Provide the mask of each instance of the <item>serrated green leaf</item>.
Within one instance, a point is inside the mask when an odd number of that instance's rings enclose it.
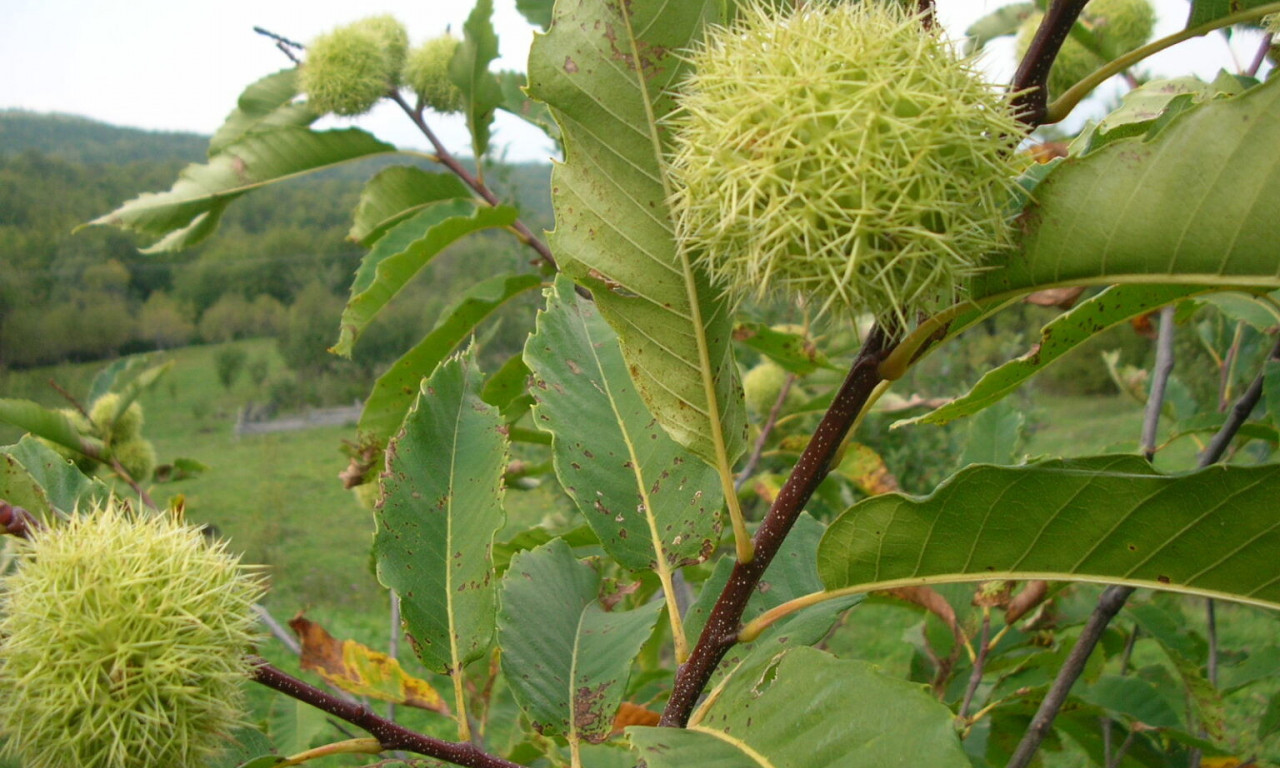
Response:
[[[551,115],[550,111],[544,103],[530,99],[525,92],[526,78],[524,73],[505,70],[498,73],[497,77],[503,98],[499,108],[518,117],[543,131],[549,137],[558,142],[560,138],[559,129]],[[548,14],[550,6],[548,2]]]
[[[1151,141],[1133,138],[1116,141],[1084,157],[1064,159],[1035,189],[1036,203],[1026,209],[1018,222],[1024,236],[1021,250],[1000,256],[972,281],[970,295],[979,300],[1056,285],[1122,283],[1177,283],[1224,287],[1280,287],[1280,262],[1274,256],[1274,244],[1280,237],[1280,218],[1272,214],[1280,205],[1280,82],[1273,79],[1235,98],[1208,102],[1182,113]]]
[[[284,759],[270,753],[273,747],[270,741],[261,731],[254,727],[246,726],[235,730],[231,733],[223,750],[214,758],[208,761],[203,768],[266,768],[277,764]]]
[[[26,400],[1,398],[0,403],[0,420],[14,425],[32,434],[67,448],[82,452],[90,447],[95,441],[81,436],[76,428],[64,414],[44,407],[32,401]]]
[[[1076,698],[1105,710],[1112,715],[1120,715],[1132,721],[1140,722],[1148,726],[1160,728],[1183,728],[1182,721],[1151,683],[1133,676],[1104,675],[1093,683],[1080,686],[1073,694]]]
[[[1125,455],[1014,467],[973,466],[960,471],[927,497],[911,498],[892,493],[856,504],[831,523],[818,552],[819,570],[827,589],[876,590],[897,586],[993,579],[1049,579],[1125,584],[1216,597],[1270,607],[1280,606],[1280,560],[1273,555],[1280,544],[1280,525],[1274,517],[1274,500],[1280,492],[1280,466],[1215,466],[1179,476],[1155,475],[1141,458]]]
[[[365,403],[359,424],[360,433],[385,441],[398,430],[417,392],[418,382],[433,371],[458,345],[472,334],[477,326],[494,311],[513,298],[540,285],[540,279],[533,275],[499,275],[476,284],[466,291],[455,305],[443,312],[435,328],[412,349],[399,359],[378,379]]]
[[[146,355],[139,355],[120,358],[99,371],[94,377],[91,383],[88,395],[85,402],[86,406],[93,403],[112,389],[117,381],[125,377],[134,370],[144,365],[146,361]]]
[[[834,368],[815,344],[799,334],[776,330],[762,323],[748,322],[739,322],[733,328],[733,339],[769,358],[786,370],[802,377],[822,368]]]
[[[632,745],[651,768],[746,768],[810,768],[817,766],[872,768],[921,762],[935,768],[967,768],[969,764],[953,726],[954,714],[927,693],[926,687],[882,675],[866,662],[839,660],[813,649],[797,648],[782,653],[759,675],[733,677],[701,718],[686,729],[635,727],[627,729]],[[831,717],[838,712],[839,727],[832,727]]]
[[[1229,292],[1210,295],[1203,298],[1204,302],[1211,305],[1232,321],[1245,323],[1264,333],[1270,333],[1280,322],[1280,312],[1275,303],[1267,298],[1239,292]]]
[[[464,664],[486,653],[495,623],[496,583],[491,560],[494,536],[504,523],[502,477],[507,458],[503,424],[496,410],[481,401],[478,393],[483,379],[469,351],[440,365],[428,380],[422,382],[417,399],[405,419],[403,429],[387,448],[387,471],[381,478],[383,497],[374,544],[379,581],[401,595],[403,615],[417,653],[427,667],[435,673],[460,674]]]
[[[325,713],[317,708],[297,700],[281,696],[271,698],[271,708],[268,715],[268,729],[271,740],[278,750],[286,754],[295,754],[313,747],[325,731],[330,728],[325,718]]]
[[[1121,285],[1111,287],[1059,316],[1042,328],[1040,341],[1028,353],[987,372],[966,394],[939,408],[916,417],[895,422],[894,427],[918,423],[944,424],[955,419],[975,413],[999,401],[1074,348],[1105,329],[1169,303],[1208,290],[1203,287],[1180,285]]]
[[[996,38],[1016,34],[1025,19],[1037,11],[1034,2],[1020,2],[1000,7],[977,20],[965,30],[965,53],[971,54],[983,49],[987,43]]]
[[[525,344],[525,361],[534,373],[534,424],[553,435],[554,465],[562,487],[570,495],[611,556],[628,569],[673,568],[702,561],[714,550],[719,533],[718,514],[723,502],[718,475],[663,432],[636,393],[613,332],[592,303],[578,300],[571,281],[561,276],[547,293],[547,308],[538,315],[536,331]]]
[[[484,402],[499,408],[505,421],[510,423],[516,421],[528,411],[532,404],[532,397],[528,395],[528,388],[531,372],[524,362],[522,352],[509,357],[502,367],[487,379],[481,393],[481,397]]]
[[[339,339],[330,351],[348,358],[359,336],[374,318],[409,281],[437,255],[450,245],[468,234],[485,229],[508,226],[514,222],[518,213],[514,208],[478,206],[470,198],[434,202],[389,230],[362,260],[352,284],[351,295],[343,312]]]
[[[146,251],[154,252],[159,248],[174,250],[193,245],[213,231],[222,212],[231,199],[262,186],[358,159],[397,151],[395,147],[380,141],[358,128],[318,132],[303,128],[282,128],[268,133],[252,134],[221,152],[207,163],[186,166],[169,192],[144,194],[86,225],[110,225],[165,239]]]
[[[599,743],[611,733],[614,714],[623,700],[631,666],[651,632],[663,603],[657,600],[630,611],[606,611],[598,601],[601,579],[595,568],[576,559],[567,543],[557,538],[541,548],[515,554],[504,577],[498,623],[503,669],[515,697],[540,733]]]
[[[432,173],[411,166],[392,166],[379,172],[366,183],[362,191],[348,238],[369,248],[392,227],[418,211],[421,207],[444,200],[470,198],[470,194],[464,183],[454,174]]]
[[[474,7],[463,27],[464,39],[450,63],[450,78],[463,94],[465,101],[464,115],[472,138],[473,157],[480,158],[487,153],[493,117],[496,109],[504,103],[503,92],[496,78],[489,70],[490,63],[498,57],[498,39],[492,24],[493,0],[476,0]]]
[[[730,305],[676,247],[668,206],[660,121],[675,107],[671,95],[689,66],[678,53],[696,42],[706,24],[718,20],[721,3],[715,0],[681,3],[642,0],[626,3],[559,2],[550,32],[535,39],[530,58],[529,95],[547,103],[561,129],[567,160],[554,168],[552,185],[558,225],[549,240],[563,271],[592,291],[602,314],[620,336],[625,361],[648,407],[672,438],[724,472],[745,448],[746,417],[732,352]]]
[[[1280,361],[1274,360],[1267,360],[1264,365],[1263,394],[1267,413],[1273,426],[1280,430]]]
[[[297,82],[298,67],[290,67],[262,78],[248,86],[238,98],[237,106],[229,115],[210,140],[208,156],[213,157],[252,133],[267,132],[280,128],[305,127],[310,125],[321,116],[305,104],[293,102],[300,92]]]
[[[50,521],[54,511],[46,492],[17,459],[7,451],[17,446],[6,446],[0,449],[0,500],[25,509],[39,520]]]
[[[1211,83],[1192,76],[1179,78],[1154,80],[1142,84],[1124,95],[1121,106],[1107,115],[1092,129],[1085,132],[1073,144],[1073,153],[1092,152],[1117,139],[1139,136],[1163,129],[1173,117],[1199,103],[1215,98],[1238,95],[1246,89],[1237,79],[1219,77]]]
[[[982,411],[969,424],[968,438],[959,465],[964,466],[975,464],[1012,464],[1017,462],[1017,449],[1021,441],[1025,418],[1022,412],[1006,401],[1002,401]]]
[[[526,19],[529,23],[540,27],[545,31],[552,21],[552,10],[555,0],[516,0],[516,8]]]
[[[79,509],[85,509],[110,497],[110,488],[100,480],[88,477],[78,470],[73,463],[56,453],[42,442],[30,436],[24,436],[17,444],[3,447],[0,451],[17,462],[37,485],[43,494],[47,504],[60,513],[67,516]],[[38,509],[27,506],[28,512],[37,513]]]

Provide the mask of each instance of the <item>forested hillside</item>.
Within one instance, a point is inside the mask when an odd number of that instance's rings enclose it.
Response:
[[[112,228],[73,229],[143,192],[167,189],[183,166],[204,160],[208,137],[120,128],[73,116],[0,110],[0,367],[21,367],[71,360],[103,359],[126,352],[263,335],[277,335],[286,354],[298,366],[333,367],[314,352],[315,340],[333,333],[346,285],[363,252],[345,237],[363,183],[386,164],[407,162],[403,157],[356,163],[257,192],[253,207],[231,205],[217,234],[203,245],[177,255],[139,254],[140,240]],[[419,285],[423,300],[368,335],[356,356],[366,364],[430,325],[439,309],[450,301],[456,280],[475,278],[477,262],[522,258],[505,237],[462,258],[443,259]],[[517,200],[534,227],[550,227],[548,165],[499,166],[489,171],[495,187]]]

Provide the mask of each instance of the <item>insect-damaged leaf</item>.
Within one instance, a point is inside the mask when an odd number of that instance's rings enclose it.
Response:
[[[430,710],[447,715],[450,711],[441,697],[429,683],[406,673],[397,660],[350,639],[343,641],[333,637],[320,625],[300,615],[289,621],[289,625],[298,636],[302,648],[301,669],[315,671],[330,683],[353,694]]]
[[[578,300],[571,282],[562,276],[547,293],[547,308],[538,315],[537,330],[526,343],[525,360],[534,373],[534,424],[552,434],[556,474],[610,555],[630,569],[653,569],[659,557],[672,567],[703,560],[713,551],[719,533],[718,514],[723,498],[715,471],[676,443],[658,425],[635,390],[613,332],[591,302]]]
[[[499,413],[480,399],[481,376],[470,351],[442,363],[425,382],[399,433],[387,448],[387,471],[381,479],[384,496],[374,546],[380,582],[400,593],[404,617],[419,656],[432,672],[451,673],[486,652],[493,632],[496,591],[491,555],[494,534],[504,524],[502,474],[506,464],[506,441]]]
[[[608,612],[598,600],[602,578],[590,565],[578,562],[567,543],[558,538],[539,548],[515,554],[503,580],[498,626],[504,672],[517,700],[540,732],[593,742],[608,738],[624,694],[631,666],[650,633],[663,602],[657,600],[630,611]]]
[[[590,288],[603,315],[619,334],[623,354],[639,393],[664,429],[693,453],[729,474],[729,466],[745,449],[746,420],[731,343],[730,304],[677,249],[668,207],[660,120],[675,107],[671,94],[688,69],[678,52],[696,42],[706,23],[718,20],[722,3],[711,0],[675,3],[657,0],[606,2],[560,1],[550,31],[535,38],[529,65],[529,94],[549,104],[565,144],[566,162],[556,165],[551,183],[557,223],[549,242],[564,273]]]

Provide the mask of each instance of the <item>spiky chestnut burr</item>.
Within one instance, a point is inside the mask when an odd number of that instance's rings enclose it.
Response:
[[[893,4],[863,2],[776,12],[759,2],[743,7],[731,28],[712,28],[690,57],[695,73],[682,85],[678,109],[672,117],[671,202],[679,246],[707,270],[713,282],[734,296],[779,294],[808,298],[818,309],[851,317],[864,312],[905,322],[954,298],[962,279],[980,269],[984,257],[1008,243],[1007,203],[1016,166],[1010,150],[1023,133],[1002,98],[934,31],[925,28],[919,17]]]
[[[144,420],[143,410],[139,402],[133,402],[117,417],[122,398],[118,393],[107,393],[96,399],[89,410],[89,417],[96,428],[96,435],[110,441],[127,441],[140,435]]]
[[[449,77],[450,64],[460,42],[456,37],[446,34],[427,41],[410,53],[406,62],[403,80],[420,98],[422,102],[434,110],[443,114],[459,112],[464,108],[463,95]]]
[[[202,765],[226,743],[229,732],[244,720],[242,684],[251,670],[246,654],[255,640],[252,605],[263,593],[262,581],[219,544],[209,544],[200,530],[167,516],[135,515],[111,503],[65,522],[32,533],[29,540],[18,542],[19,566],[0,581],[0,733],[7,737],[3,753],[20,759],[25,768],[179,768]]]
[[[300,69],[301,85],[311,107],[321,113],[331,113],[343,116],[356,116],[367,112],[398,83],[407,48],[407,37],[402,26],[388,15],[368,19],[338,28],[313,40],[307,48],[307,56]]]
[[[157,463],[157,456],[153,443],[140,436],[135,436],[124,441],[113,444],[111,448],[111,455],[125,470],[134,481],[144,483],[150,479]]]

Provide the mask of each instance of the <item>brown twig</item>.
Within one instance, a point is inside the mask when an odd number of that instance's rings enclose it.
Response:
[[[400,106],[431,144],[437,161],[447,168],[490,205],[497,206],[502,203],[494,192],[485,184],[461,164],[436,136],[424,119],[421,110],[411,107],[398,92],[393,91],[388,97]],[[511,226],[520,240],[537,252],[541,261],[556,269],[556,262],[548,246],[539,239],[522,221],[518,220]]]
[[[1042,124],[1048,116],[1048,104],[1047,81],[1053,62],[1088,0],[1056,0],[1049,7],[1014,77],[1011,89],[1014,95],[1012,103],[1019,120],[1033,128]]]
[[[687,662],[678,669],[671,696],[659,722],[662,726],[685,727],[696,702],[719,662],[735,643],[747,601],[811,495],[826,476],[844,438],[881,379],[877,370],[880,363],[896,343],[889,332],[878,326],[872,330],[854,362],[848,375],[757,531],[753,540],[755,556],[749,563],[736,563]]]
[[[275,668],[262,659],[254,659],[253,680],[352,724],[367,732],[378,740],[384,750],[401,750],[434,758],[469,768],[523,768],[517,764],[484,752],[471,743],[448,742],[419,734],[375,714],[367,705],[343,700]]]
[[[0,534],[12,535],[25,539],[30,538],[31,534],[42,527],[40,521],[32,515],[29,511],[22,507],[14,505],[4,500],[0,500]]]
[[[1273,34],[1266,34],[1263,39],[1256,54],[1250,66],[1244,73],[1250,77],[1255,77],[1266,59],[1274,40]]]

